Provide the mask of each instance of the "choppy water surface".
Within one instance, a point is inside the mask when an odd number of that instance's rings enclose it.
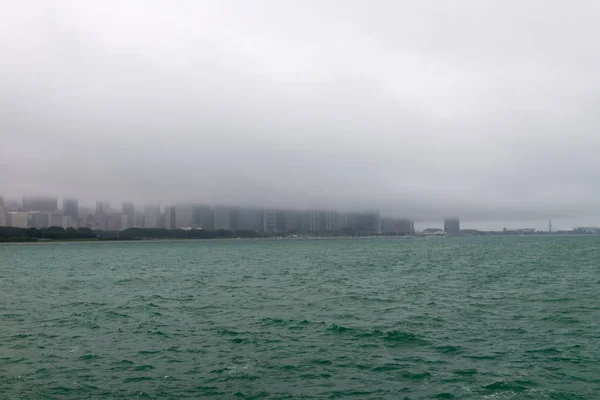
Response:
[[[288,241],[219,241],[13,245],[0,245],[0,399],[153,398],[238,398],[298,399],[303,398],[438,399],[600,399],[600,237],[501,237],[493,238],[387,239]]]

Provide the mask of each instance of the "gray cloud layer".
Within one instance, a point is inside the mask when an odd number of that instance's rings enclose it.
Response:
[[[600,188],[599,127],[600,57],[596,43],[600,2],[582,0],[570,5],[562,1],[338,1],[129,1],[40,1],[6,2],[0,21],[0,193],[10,196],[44,193],[94,199],[172,202],[179,199],[295,207],[379,208],[386,213],[430,218],[455,213],[467,220],[541,220],[551,216],[571,220],[600,221]]]

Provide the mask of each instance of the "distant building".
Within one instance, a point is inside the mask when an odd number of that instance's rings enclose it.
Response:
[[[164,211],[164,227],[167,229],[176,229],[176,210],[175,206],[165,206]]]
[[[62,212],[58,211],[56,211],[48,213],[48,226],[63,227],[64,229],[64,217]]]
[[[320,229],[320,213],[317,211],[309,211],[308,216],[308,231],[311,232],[318,232]]]
[[[7,213],[7,222],[8,226],[22,228],[29,228],[29,212],[19,212],[15,211]]]
[[[393,233],[397,232],[397,220],[393,218],[382,218],[381,221],[381,228],[383,233]]]
[[[225,206],[216,206],[213,213],[214,219],[213,226],[215,230],[233,230],[231,224],[232,220],[231,216],[232,208]]]
[[[194,218],[194,213],[193,204],[189,203],[176,203],[175,208],[175,228],[177,229],[190,227],[192,225]]]
[[[319,222],[320,230],[326,232],[331,232],[337,230],[337,212],[333,211],[324,211],[320,213],[320,220]]]
[[[66,216],[70,216],[74,218],[78,218],[79,210],[78,200],[74,199],[63,199],[62,203],[62,207],[63,213]]]
[[[50,225],[49,212],[42,212],[37,211],[29,213],[29,219],[28,226],[39,229],[48,228]]]
[[[7,215],[7,211],[5,205],[4,200],[0,195],[0,226],[8,226]]]
[[[412,219],[403,218],[398,220],[398,233],[409,234],[413,234],[415,233],[414,222]]]
[[[238,223],[237,230],[244,231],[249,231],[262,232],[264,227],[264,220],[263,211],[258,209],[243,208],[238,211]]]
[[[286,211],[285,212],[285,231],[288,232],[293,231],[291,232],[299,231],[299,212],[297,211],[288,210]]]
[[[135,210],[134,221],[132,225],[133,227],[140,228],[144,227],[144,216],[143,211],[138,211],[140,210],[136,211]]]
[[[111,213],[109,217],[108,230],[113,231],[121,231],[127,229],[129,224],[128,219],[129,217],[124,213]]]
[[[578,227],[574,229],[575,234],[576,233],[589,234],[596,234],[600,233],[600,228],[596,227]]]
[[[122,204],[122,208],[121,210],[123,214],[127,216],[127,221],[126,228],[124,229],[130,228],[135,226],[135,221],[136,223],[135,216],[136,216],[135,211],[135,207],[133,203],[131,202],[123,202]]]
[[[96,204],[96,213],[103,213],[107,215],[110,214],[111,210],[110,203],[106,201],[97,201]]]
[[[91,210],[87,207],[83,206],[79,206],[78,213],[78,219],[81,221],[85,221],[85,220],[90,213],[91,215]]]
[[[303,231],[314,232],[330,232],[334,231],[338,229],[338,214],[333,211],[324,211],[312,210],[307,212],[307,220],[304,221]]]
[[[5,199],[4,202],[4,206],[6,210],[6,212],[17,211],[21,210],[22,203],[20,201],[13,199]]]
[[[152,204],[148,204],[144,206],[144,228],[159,228],[160,212],[160,205]]]
[[[229,212],[229,222],[230,230],[233,231],[237,231],[238,229],[239,213],[239,209],[234,207],[232,207]]]
[[[63,216],[63,227],[66,228],[79,228],[79,219],[71,216]]]
[[[311,230],[311,221],[313,226],[314,224],[314,215],[312,218],[311,215],[312,213],[309,211],[301,211],[299,212],[298,213],[297,226],[297,230],[304,233],[306,232],[310,232]]]
[[[197,229],[210,230],[214,230],[214,213],[212,209],[209,205],[201,204],[197,204],[193,206],[193,220],[191,226]]]
[[[269,233],[276,234],[285,232],[285,212],[276,210],[265,210],[263,214],[263,231]]]
[[[110,220],[108,212],[108,207],[106,203],[102,202],[96,202],[96,212],[92,217],[88,216],[88,227],[94,230],[101,230],[103,231],[110,230]]]
[[[444,221],[444,231],[448,234],[459,234],[460,232],[460,221],[458,217],[454,217],[452,218],[446,218]]]
[[[30,197],[23,197],[22,204],[22,211],[53,211],[58,209],[58,200],[56,197],[36,196]]]
[[[377,233],[381,231],[381,220],[379,212],[356,212],[347,214],[347,226],[357,232],[372,233]]]
[[[337,214],[336,223],[336,230],[342,230],[348,228],[348,221],[347,214],[343,213],[339,213]]]
[[[381,221],[381,231],[384,233],[410,234],[414,234],[414,221],[410,219],[383,218],[382,218]]]

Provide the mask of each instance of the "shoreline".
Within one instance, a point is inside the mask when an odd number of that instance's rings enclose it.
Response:
[[[295,241],[318,240],[398,240],[421,239],[447,239],[471,237],[493,237],[497,238],[506,237],[583,237],[600,236],[600,234],[582,233],[554,233],[550,234],[492,234],[470,235],[450,235],[446,236],[438,235],[409,235],[401,236],[397,235],[383,236],[309,236],[287,237],[269,237],[247,238],[150,238],[128,239],[58,239],[24,240],[13,239],[9,240],[0,240],[0,245],[9,245],[13,244],[20,245],[27,244],[31,245],[50,244],[89,243],[97,244],[102,243],[158,243],[220,241]]]

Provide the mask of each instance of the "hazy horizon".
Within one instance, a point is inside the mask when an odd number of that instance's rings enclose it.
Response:
[[[31,1],[6,4],[0,22],[0,193],[5,199],[37,194],[78,198],[82,204],[103,200],[116,204],[124,200],[170,204],[180,200],[283,208],[356,210],[377,209],[384,215],[413,217],[420,228],[433,227],[442,216],[459,215],[463,228],[492,229],[529,227],[546,230],[551,216],[555,230],[600,224],[600,169],[597,100],[600,89],[600,60],[595,41],[600,3],[584,0],[575,4],[536,0],[521,2],[463,0],[454,3],[438,0],[418,2],[338,0],[308,1],[129,1]]]

